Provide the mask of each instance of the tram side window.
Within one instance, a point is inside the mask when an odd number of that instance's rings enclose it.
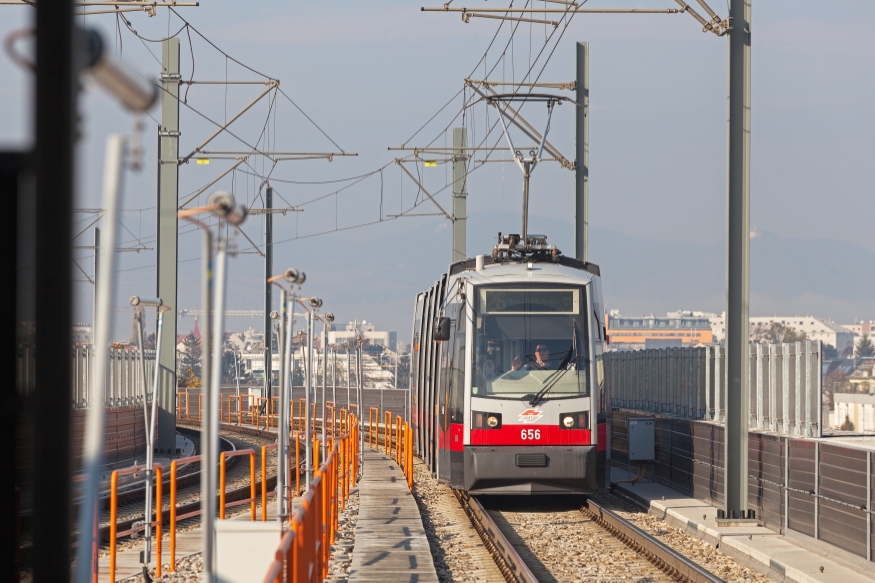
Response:
[[[450,394],[450,423],[463,423],[465,371],[465,331],[461,332],[457,332],[455,336],[455,341],[456,355],[453,362],[452,376]]]

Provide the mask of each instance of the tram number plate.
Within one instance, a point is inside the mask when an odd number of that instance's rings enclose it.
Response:
[[[539,429],[521,429],[521,440],[540,440],[541,436],[541,433]]]

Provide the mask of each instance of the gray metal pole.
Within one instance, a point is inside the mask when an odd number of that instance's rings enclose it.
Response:
[[[347,365],[346,369],[347,373],[347,410],[350,410],[351,398],[351,360],[350,347],[351,346],[347,345]],[[359,411],[359,415],[361,416],[361,411]]]
[[[322,454],[320,459],[324,461],[327,456],[326,427],[327,423],[326,395],[327,377],[327,334],[328,324],[323,323],[321,339],[322,369],[321,398],[321,413],[322,417],[321,434],[321,446]]]
[[[178,237],[178,185],[179,95],[180,65],[179,38],[173,38],[162,42],[162,69],[161,125],[159,129],[158,204],[157,295],[173,310],[177,309]],[[161,353],[156,355],[158,370],[160,374],[160,389],[158,395],[158,430],[155,446],[160,451],[175,451],[176,433],[176,349],[177,317],[169,318],[163,330],[162,347]]]
[[[152,513],[153,476],[152,471],[152,455],[154,448],[152,441],[153,433],[149,431],[149,421],[148,398],[144,349],[144,335],[141,314],[135,311],[137,334],[140,356],[139,361],[141,370],[144,418],[144,426],[146,433],[145,489],[145,523],[144,538],[145,548],[143,556],[143,564],[146,569],[151,561],[152,541],[152,534],[150,517]],[[156,332],[156,341],[160,340]],[[155,400],[153,395],[153,403]]]
[[[750,221],[750,98],[751,0],[731,0],[730,6],[728,131],[728,191],[726,361],[727,386],[725,448],[725,509],[727,518],[743,517],[747,509],[749,388],[749,261]]]
[[[313,475],[312,429],[311,424],[311,409],[313,381],[312,375],[313,367],[313,358],[312,360],[313,348],[314,312],[310,311],[308,315],[307,323],[308,327],[307,340],[308,345],[307,349],[305,377],[305,385],[306,391],[304,417],[305,415],[305,433],[306,471],[306,487],[309,488]]]
[[[363,340],[358,337],[357,367],[358,371],[357,378],[358,382],[357,399],[359,414],[363,417],[363,366],[362,362],[363,348]],[[360,431],[360,438],[359,451],[364,451],[364,433]],[[363,456],[360,457],[359,471],[363,466]]]
[[[97,327],[97,317],[98,313],[97,294],[98,283],[100,276],[100,229],[95,226],[94,235],[94,266],[93,289],[93,305],[92,328],[92,343],[94,338],[94,334]]]
[[[79,529],[75,581],[83,583],[91,580],[91,548],[93,525],[102,469],[102,460],[105,435],[105,400],[109,363],[109,348],[113,317],[112,300],[115,289],[113,276],[102,279],[98,294],[98,305],[102,312],[97,320],[100,326],[92,332],[96,350],[95,367],[90,394],[92,398],[87,414],[82,469],[86,477],[78,522]],[[116,260],[115,248],[117,239],[118,202],[121,186],[126,138],[118,135],[110,135],[106,142],[102,206],[105,210],[107,221],[105,246],[98,252],[104,254],[103,263],[107,273],[113,274]],[[70,577],[68,572],[57,580],[66,580]],[[64,390],[70,391],[69,378]],[[40,494],[40,487],[35,485],[35,493]],[[43,459],[55,459],[50,456]]]
[[[227,242],[221,238],[217,238],[218,245],[215,263],[214,288],[214,310],[212,326],[212,344],[209,337],[202,344],[206,353],[212,345],[210,380],[208,387],[208,411],[209,431],[208,435],[210,452],[210,456],[206,458],[206,476],[209,489],[207,518],[215,519],[217,504],[219,449],[219,430],[223,360],[224,334],[224,320],[227,256],[226,250]],[[215,531],[212,519],[210,523],[204,522],[204,538],[210,551],[209,555],[204,554],[204,571],[206,583],[212,583],[216,580]],[[219,223],[219,232],[225,226]],[[209,319],[210,312],[204,312],[208,316],[204,319]]]
[[[527,238],[528,210],[529,204],[529,187],[531,163],[529,162],[524,162],[523,181],[524,179],[523,188],[523,201],[522,218],[521,241],[524,246]]]
[[[265,415],[269,414],[271,402],[272,370],[272,321],[270,315],[272,308],[272,284],[267,281],[273,276],[273,251],[272,247],[273,239],[272,215],[269,211],[272,207],[272,190],[269,186],[265,189],[264,204],[265,211],[264,218],[264,243],[265,247],[264,258],[264,368],[263,397],[267,397]]]
[[[332,349],[333,359],[332,382],[332,399],[335,403],[335,406],[337,406],[336,395],[336,385],[337,363],[337,357],[336,346]]]
[[[289,418],[288,403],[288,359],[286,347],[286,317],[287,293],[285,289],[281,289],[280,296],[280,311],[278,335],[279,373],[278,395],[279,401],[278,445],[276,490],[277,494],[276,506],[277,520],[282,524],[287,513],[286,508],[286,487],[285,480],[287,471],[288,449],[288,422]]]
[[[466,245],[466,233],[467,213],[466,206],[467,192],[466,188],[467,170],[467,154],[465,149],[467,145],[467,128],[453,128],[453,190],[452,213],[453,217],[452,234],[452,262],[460,261],[467,258]]]
[[[212,570],[212,558],[213,548],[209,534],[213,528],[216,512],[216,495],[215,482],[211,482],[206,476],[215,476],[215,467],[210,467],[210,461],[215,458],[213,450],[218,444],[214,445],[210,438],[212,431],[209,412],[209,404],[206,403],[207,412],[201,423],[201,454],[204,461],[203,467],[205,475],[201,481],[201,511],[204,534],[201,541],[201,548],[204,572],[208,577]],[[211,374],[211,353],[209,341],[212,327],[211,318],[213,276],[212,235],[208,229],[202,229],[202,291],[201,300],[204,316],[201,328],[201,394],[207,397]]]
[[[589,66],[589,57],[588,42],[577,42],[576,49],[576,158],[575,172],[576,190],[575,257],[584,261],[588,261],[588,144]]]

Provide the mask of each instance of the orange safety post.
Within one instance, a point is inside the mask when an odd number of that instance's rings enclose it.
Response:
[[[312,446],[313,468],[320,468],[319,458],[320,460],[320,451],[318,438],[314,435],[312,438]]]
[[[374,437],[375,433],[378,428],[379,418],[379,409],[375,407],[371,407],[369,410],[369,419],[368,444],[371,449],[377,449],[374,445]],[[376,423],[374,422],[376,417]]]
[[[169,572],[175,572],[176,520],[176,483],[177,461],[173,460],[170,467],[170,502],[169,506],[170,516],[169,528],[170,546]]]
[[[409,469],[408,481],[408,485],[411,491],[413,490],[414,472],[413,449],[413,429],[408,425],[407,430],[407,461]]]
[[[141,466],[132,466],[124,469],[113,471],[111,475],[110,502],[110,580],[115,582],[116,562],[116,539],[119,534],[117,530],[118,490],[118,477],[124,475],[137,474],[145,469]],[[120,534],[126,535],[137,531],[136,527],[131,529]]]
[[[225,502],[226,468],[225,464],[226,458],[226,452],[221,452],[220,457],[220,480],[219,484],[220,490],[220,513],[219,518],[224,521],[225,518]]]
[[[312,403],[311,406],[312,410],[311,417],[312,417],[310,426],[313,433],[316,434],[317,411],[317,407],[316,403]]]
[[[244,504],[249,502],[251,506],[251,520],[255,520],[256,509],[255,474],[255,451],[252,449],[244,449],[228,452],[221,452],[220,457],[220,480],[219,484],[220,492],[220,520],[226,519],[226,458],[244,455],[250,455],[250,465],[251,497],[249,498],[228,504],[229,507]]]
[[[295,458],[296,462],[295,479],[296,488],[295,492],[295,496],[301,496],[300,483],[301,464],[300,461],[300,443],[299,432],[295,432]]]
[[[340,441],[340,467],[339,472],[340,472],[338,485],[340,490],[340,506],[341,510],[345,509],[345,498],[347,474],[348,454],[348,436],[346,437],[342,437]]]
[[[250,477],[251,521],[256,521],[256,482],[255,459],[255,451],[250,451]]]
[[[110,581],[115,581],[116,561],[117,505],[118,471],[113,471],[111,478],[110,516],[110,565],[109,569]]]
[[[390,411],[384,411],[384,428],[383,432],[384,444],[384,451],[388,457],[391,455],[391,427],[392,419]]]
[[[398,415],[395,420],[395,442],[396,446],[395,451],[395,458],[396,462],[401,466],[403,462],[401,455],[403,440],[403,431],[402,427],[403,421],[402,417]]]
[[[261,489],[262,511],[262,520],[263,522],[267,521],[267,468],[266,453],[268,449],[277,449],[278,445],[275,443],[262,446],[261,451],[261,477],[262,485]]]
[[[162,552],[161,544],[162,538],[162,525],[163,509],[162,502],[163,498],[162,489],[162,466],[158,464],[154,464],[156,485],[155,496],[156,496],[155,507],[156,514],[155,523],[155,533],[156,541],[155,545],[156,553],[156,576],[161,578],[162,574],[161,554]]]

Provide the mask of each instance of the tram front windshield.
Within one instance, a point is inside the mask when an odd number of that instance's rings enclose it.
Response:
[[[579,287],[539,284],[515,284],[515,285],[478,288],[475,312],[475,328],[474,372],[471,389],[473,396],[506,399],[531,399],[540,393],[544,399],[589,396],[589,349],[585,290]]]

